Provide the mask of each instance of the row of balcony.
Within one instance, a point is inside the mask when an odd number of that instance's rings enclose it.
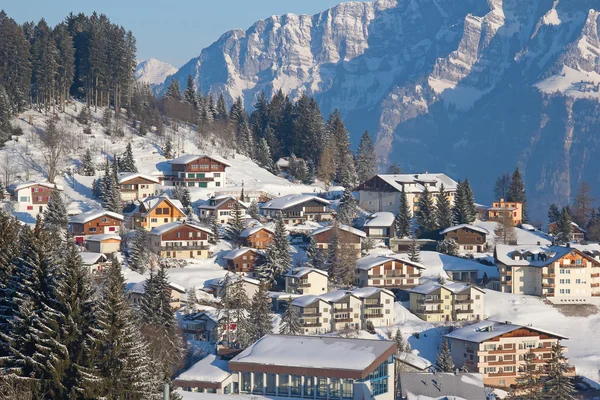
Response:
[[[183,246],[162,246],[154,247],[159,250],[164,251],[175,251],[196,250],[209,250],[209,246],[207,245],[187,245]]]
[[[419,274],[399,274],[391,275],[393,274],[384,275],[378,274],[380,275],[372,275],[368,277],[371,279],[386,279],[407,278],[418,278],[422,276]]]

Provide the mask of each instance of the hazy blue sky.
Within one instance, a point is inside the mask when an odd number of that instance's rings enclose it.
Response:
[[[90,13],[94,11],[105,14],[115,23],[122,25],[133,32],[137,39],[138,59],[156,58],[179,67],[192,58],[200,54],[201,49],[209,45],[230,29],[239,28],[246,29],[255,21],[269,16],[288,13],[305,14],[314,14],[342,1],[338,0],[176,0],[167,1],[149,0],[77,0],[1,0],[0,7],[11,17],[20,23],[27,21],[37,21],[43,17],[52,25],[62,21],[70,11]]]

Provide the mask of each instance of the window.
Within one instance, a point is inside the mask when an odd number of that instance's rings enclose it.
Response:
[[[560,279],[560,284],[564,284],[565,282],[565,280],[564,279]]]
[[[291,377],[290,390],[290,396],[295,397],[300,397],[301,395],[301,376],[297,375],[292,375]]]
[[[177,232],[176,236],[177,238],[181,238],[181,232]]]
[[[328,386],[327,382],[327,378],[323,377],[317,377],[317,398],[327,398]]]
[[[352,399],[353,397],[353,384],[352,380],[348,379],[344,379],[342,382],[342,398],[347,399]]]
[[[96,228],[89,228],[89,232],[91,233],[92,232],[96,232]]]
[[[305,377],[304,386],[304,397],[314,397],[314,378],[312,377]]]
[[[387,393],[388,389],[388,381],[387,377],[385,378],[376,380],[372,382],[372,395],[375,396],[385,393]]]
[[[253,383],[252,393],[256,393],[261,394],[263,393],[263,373],[254,373],[254,385]]]
[[[566,279],[566,284],[570,284],[570,279]]]
[[[338,399],[340,396],[341,391],[340,390],[340,379],[338,378],[330,378],[329,391],[329,398],[332,399]]]
[[[281,396],[288,396],[289,394],[289,375],[285,374],[280,374],[279,376],[278,389],[278,395]]]
[[[22,196],[19,201],[22,202],[27,202],[31,201],[28,199],[30,198],[26,196]]]
[[[249,372],[242,372],[241,375],[241,392],[244,393],[248,393],[250,392],[251,378],[251,373]]]
[[[385,304],[390,304],[390,299],[386,299],[385,302]]]
[[[576,265],[582,265],[582,259],[577,259],[575,262]]]
[[[273,395],[276,394],[276,381],[275,374],[271,373],[267,373],[266,376],[266,384],[265,393]]]
[[[27,206],[27,210],[29,211],[33,210],[33,206]]]
[[[215,182],[215,186],[218,187],[222,186],[221,185],[221,183],[219,182]]]
[[[213,174],[215,178],[218,178],[222,175],[219,173],[215,173]]]
[[[581,279],[577,279],[575,280],[576,284],[580,284],[581,283]]]
[[[192,173],[188,173],[187,176],[189,178],[194,178],[195,176],[196,175]]]

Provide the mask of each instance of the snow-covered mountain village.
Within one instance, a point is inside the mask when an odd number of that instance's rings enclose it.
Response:
[[[189,74],[184,85],[172,78],[182,71],[158,60],[137,62],[135,36],[102,14],[72,14],[53,28],[43,21],[21,25],[0,12],[0,399],[97,399],[264,400],[268,399],[377,400],[600,399],[600,203],[594,197],[596,181],[581,180],[565,202],[528,201],[527,170],[519,163],[505,163],[502,175],[488,175],[493,194],[482,191],[452,167],[421,169],[400,160],[382,164],[374,136],[366,130],[355,140],[338,109],[324,115],[317,96],[280,90],[255,92],[253,98],[232,97],[213,88],[203,91],[197,78]]]

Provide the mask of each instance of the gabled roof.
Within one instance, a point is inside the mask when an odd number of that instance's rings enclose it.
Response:
[[[150,235],[162,235],[175,229],[185,226],[198,230],[202,231],[212,236],[212,231],[208,228],[197,225],[187,222],[177,221],[173,221],[175,222],[168,223],[154,228],[150,231]],[[185,239],[187,238],[182,238]]]
[[[572,221],[571,224],[572,227],[575,228],[580,231],[584,233],[587,233],[587,231],[581,227],[576,223]],[[548,227],[549,227],[554,224],[557,224],[558,222],[559,221],[554,221],[550,223],[549,222]]]
[[[417,286],[409,290],[409,292],[421,294],[428,294],[433,292],[438,289],[442,288],[447,290],[455,294],[459,293],[467,289],[471,288],[479,291],[485,293],[482,289],[476,287],[469,284],[461,283],[451,283],[443,285],[436,283],[427,283],[422,285]]]
[[[117,240],[121,241],[121,237],[119,235],[115,234],[100,234],[96,235],[93,235],[86,239],[86,241],[90,241],[97,242],[95,241],[101,242],[107,240]]]
[[[352,291],[342,290],[336,290],[331,292],[330,292],[320,295],[319,297],[323,300],[329,303],[333,303],[338,302],[347,298],[351,296],[360,299],[358,296],[354,295]]]
[[[425,371],[427,369],[432,366],[432,363],[428,360],[415,354],[407,352],[400,352],[396,357],[397,360],[401,362],[419,370]]]
[[[215,354],[210,354],[196,363],[187,370],[179,375],[175,380],[176,381],[192,382],[215,383],[221,383],[231,375],[228,365],[228,361],[219,358]]]
[[[248,283],[259,286],[261,284],[260,280],[256,279],[253,279],[245,276],[241,276],[237,274],[231,274],[229,277],[231,283],[237,282],[237,281],[241,280]],[[220,278],[210,283],[211,286],[222,287],[225,283],[225,278]]]
[[[118,182],[119,184],[123,184],[123,183],[133,179],[138,178],[144,179],[158,184],[159,180],[155,177],[138,173],[120,173],[118,176]]]
[[[86,252],[80,252],[79,254],[82,260],[83,265],[93,265],[100,262],[105,262],[107,261],[107,257],[102,253]]]
[[[393,297],[395,297],[395,295],[390,290],[383,288],[367,286],[365,287],[359,288],[352,290],[352,293],[357,296],[364,299],[365,298],[378,294],[382,292],[387,294]]]
[[[194,161],[200,158],[208,158],[214,161],[222,164],[228,167],[232,166],[221,158],[216,156],[202,155],[184,155],[172,160],[166,161],[170,164],[184,165]]]
[[[28,187],[35,186],[42,186],[53,189],[56,187],[57,190],[62,191],[64,190],[63,186],[48,182],[34,181],[27,181],[29,182],[24,182],[22,183],[9,185],[7,188],[10,191],[17,191]]]
[[[132,293],[140,294],[144,294],[145,292],[146,280],[143,281],[135,283],[129,283],[125,285],[125,290]],[[171,282],[168,283],[168,284],[170,288],[176,291],[181,293],[185,293],[186,292],[184,287],[175,283]]]
[[[401,372],[399,376],[401,391],[401,398],[420,399],[449,399],[472,400],[481,400],[486,399],[486,394],[482,375],[477,373],[450,373],[408,372]]]
[[[105,210],[94,210],[86,212],[70,217],[69,219],[69,223],[83,224],[105,216],[121,221],[125,220],[124,219],[123,215],[109,211]]]
[[[438,173],[426,173],[424,174],[380,174],[376,175],[375,179],[379,178],[384,181],[397,191],[401,192],[404,185],[410,184],[412,186],[405,188],[406,193],[421,193],[424,189],[426,183],[430,192],[438,192],[442,183],[447,191],[454,191],[457,187],[457,182],[444,174]]]
[[[445,336],[449,338],[476,343],[481,343],[514,331],[520,329],[526,329],[545,334],[561,339],[568,339],[567,337],[548,331],[533,327],[487,320],[485,320],[453,331],[446,335]]]
[[[299,268],[294,268],[288,273],[285,276],[296,278],[301,278],[307,275],[312,272],[320,274],[326,277],[328,276],[328,272],[323,270],[307,267],[297,267]]]
[[[316,201],[325,205],[330,205],[330,202],[324,199],[315,196],[309,195],[289,195],[274,199],[263,204],[261,208],[265,209],[282,210],[298,205],[302,204],[309,201]]]
[[[232,250],[222,257],[227,260],[232,260],[249,252],[251,252],[255,253],[259,255],[263,255],[263,252],[260,251],[256,249],[247,247],[243,247],[236,249]]]
[[[412,266],[418,269],[425,269],[424,265],[412,261],[405,256],[391,253],[393,254],[383,255],[378,254],[366,256],[361,258],[356,261],[356,268],[362,270],[369,270],[390,261],[398,261]]]
[[[320,297],[313,295],[306,295],[297,298],[293,300],[291,304],[298,307],[305,307],[310,305],[318,301],[325,301],[320,298]]]
[[[242,238],[246,238],[262,230],[264,230],[272,234],[274,234],[273,230],[262,225],[258,225],[258,226],[251,227],[244,230],[240,233],[240,237]]]
[[[372,214],[366,218],[363,227],[389,227],[393,225],[395,218],[394,214],[390,212],[378,212]]]
[[[496,260],[505,265],[514,266],[522,266],[543,267],[549,265],[562,258],[571,252],[575,252],[595,263],[599,262],[578,249],[573,247],[553,246],[531,246],[527,247],[508,245],[497,245],[494,252]],[[532,260],[527,260],[526,257],[532,257]],[[519,260],[512,259],[519,256]]]
[[[218,202],[214,205],[210,205],[210,203],[205,204],[201,205],[198,206],[198,209],[217,209],[226,203],[231,200],[237,201],[239,204],[243,209],[247,209],[248,207],[241,201],[231,196],[223,195],[225,196],[219,196],[209,199],[210,201],[214,201]]]
[[[461,224],[455,226],[449,227],[439,232],[441,236],[442,235],[446,234],[446,233],[462,229],[468,229],[488,235],[489,235],[489,231],[487,229],[472,225],[468,224]]]
[[[145,214],[149,214],[153,210],[164,200],[176,208],[183,214],[185,215],[182,204],[179,200],[173,199],[166,195],[148,197],[141,201],[141,205],[143,205],[146,210]]]
[[[340,229],[353,234],[359,236],[363,238],[366,238],[366,234],[365,232],[346,225],[338,225],[337,227]],[[314,236],[324,232],[326,232],[334,228],[335,226],[333,225],[329,225],[331,226],[327,226],[320,228],[317,229],[310,234],[310,236]]]

